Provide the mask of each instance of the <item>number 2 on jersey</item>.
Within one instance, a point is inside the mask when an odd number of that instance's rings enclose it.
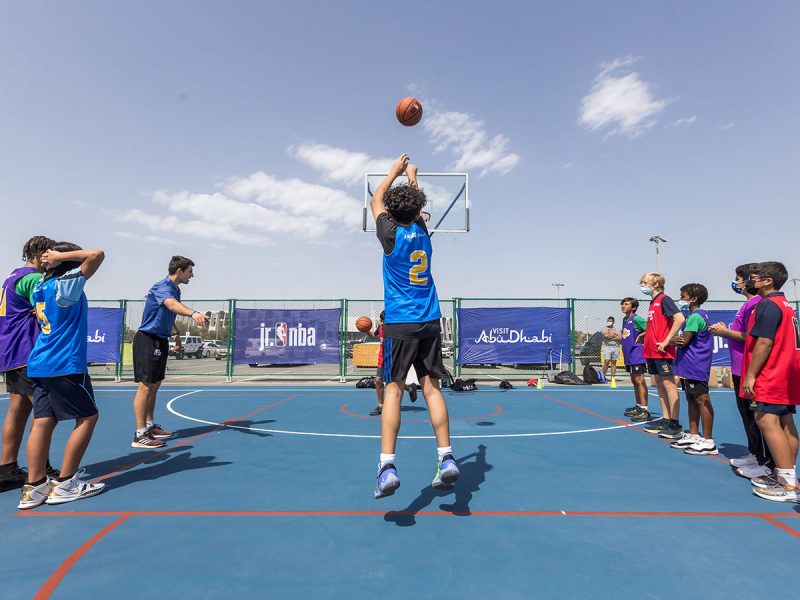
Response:
[[[410,254],[410,261],[414,264],[409,271],[409,277],[411,285],[423,286],[428,284],[428,276],[424,277],[420,276],[428,270],[428,261],[426,252],[422,250],[416,250]]]
[[[43,302],[36,302],[36,314],[39,321],[42,334],[49,334],[51,331],[51,327],[49,321],[44,313],[45,303]]]

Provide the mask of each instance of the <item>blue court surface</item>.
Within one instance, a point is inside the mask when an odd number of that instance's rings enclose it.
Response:
[[[715,438],[722,452],[718,457],[688,456],[620,417],[633,398],[630,389],[552,387],[504,391],[484,386],[476,392],[445,393],[450,408],[453,446],[463,474],[452,493],[431,489],[436,463],[435,445],[423,399],[412,405],[405,396],[397,465],[402,485],[394,497],[373,500],[380,421],[367,415],[375,403],[375,390],[357,390],[350,384],[339,387],[162,387],[157,421],[178,434],[163,451],[131,449],[133,387],[96,387],[101,419],[84,462],[87,477],[108,483],[104,494],[74,503],[18,512],[19,491],[0,494],[1,564],[4,598],[233,598],[238,597],[301,598],[666,598],[685,593],[707,598],[759,597],[795,570],[800,542],[800,521],[794,505],[766,501],[751,495],[749,482],[734,475],[726,459],[747,452],[731,390],[712,391],[717,417]],[[53,457],[56,464],[70,425],[57,429]],[[7,396],[0,398],[0,415],[8,408]]]

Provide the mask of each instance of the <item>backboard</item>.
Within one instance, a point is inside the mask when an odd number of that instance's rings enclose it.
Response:
[[[427,204],[423,210],[431,214],[427,226],[430,233],[440,232],[445,233],[463,233],[469,231],[469,198],[468,173],[417,173],[418,185],[427,195]],[[372,231],[376,229],[370,206],[371,199],[376,189],[387,174],[369,173],[365,177],[365,202],[363,212],[363,231]],[[404,174],[395,180],[395,185],[408,183]]]

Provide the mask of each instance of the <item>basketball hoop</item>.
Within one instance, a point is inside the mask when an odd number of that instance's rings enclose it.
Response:
[[[430,213],[423,211],[422,210],[420,214],[424,222],[427,223],[429,222],[431,217]]]

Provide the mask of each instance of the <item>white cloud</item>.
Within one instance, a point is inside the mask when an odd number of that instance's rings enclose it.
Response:
[[[144,235],[127,231],[115,231],[114,234],[119,238],[135,240],[139,242],[156,243],[156,244],[171,245],[174,241],[167,236]]]
[[[166,214],[136,209],[113,213],[114,218],[121,222],[138,224],[158,233],[200,237],[222,242],[263,245],[273,243],[276,237],[292,237],[308,241],[324,239],[324,235],[332,230],[341,229],[355,231],[362,220],[362,205],[343,191],[294,179],[282,180],[260,171],[245,177],[233,177],[219,184],[220,191],[206,193],[158,191],[149,196],[155,208],[160,207],[166,209]]]
[[[643,130],[655,124],[654,116],[664,109],[666,102],[655,98],[648,83],[642,80],[638,72],[630,72],[630,67],[638,61],[636,57],[627,56],[602,65],[589,94],[582,99],[579,111],[579,123],[591,131],[607,128],[609,135],[621,134],[630,137],[635,137],[641,134]]]
[[[666,127],[674,127],[685,124],[689,125],[695,123],[697,119],[697,115],[692,115],[691,117],[685,118],[679,118]]]
[[[365,153],[351,151],[344,148],[338,148],[322,144],[309,143],[289,147],[289,154],[305,163],[321,173],[324,180],[348,184],[361,183],[366,173],[384,173],[388,171],[394,159],[381,157],[371,157]]]
[[[499,133],[490,139],[482,122],[466,112],[439,112],[434,107],[423,121],[423,128],[435,145],[435,153],[448,151],[457,157],[447,168],[456,171],[480,170],[479,177],[491,172],[505,174],[512,170],[519,162],[521,156],[508,151],[509,138]]]
[[[732,128],[736,125],[735,124],[734,122],[730,122],[725,125],[718,128],[720,129],[718,130],[723,131]]]

